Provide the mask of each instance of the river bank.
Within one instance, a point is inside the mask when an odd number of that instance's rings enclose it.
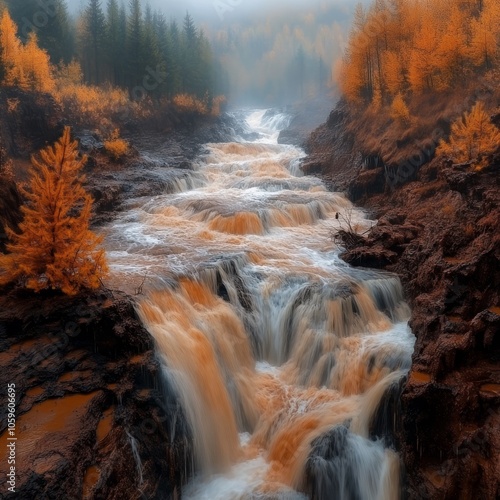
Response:
[[[15,405],[17,448],[15,456],[15,493],[9,494],[13,498],[178,498],[182,486],[193,473],[192,440],[175,392],[164,378],[154,351],[153,339],[140,322],[135,311],[137,295],[140,291],[140,279],[129,295],[114,289],[70,298],[56,293],[29,293],[7,287],[0,294],[0,358],[2,386],[15,385]],[[192,162],[206,142],[218,142],[234,135],[237,124],[227,117],[202,119],[195,123],[183,124],[181,120],[176,130],[167,134],[155,129],[139,131],[132,126],[125,136],[131,145],[131,152],[121,161],[114,161],[107,155],[100,136],[85,130],[73,129],[81,150],[89,159],[85,168],[86,186],[95,198],[93,224],[96,229],[116,217],[130,198],[168,192],[170,178],[173,184],[192,175]],[[17,93],[20,103],[30,111],[23,115],[29,124],[38,123],[40,128],[26,129],[26,123],[10,122],[12,118],[5,112],[2,123],[10,133],[3,143],[4,153],[13,156],[12,171],[14,177],[1,185],[2,221],[13,227],[20,221],[19,207],[22,200],[13,180],[23,180],[29,167],[29,154],[48,140],[56,137],[62,118],[60,111],[50,99],[43,96],[34,101],[29,94]],[[0,487],[7,497],[7,461],[2,461],[0,471]],[[7,420],[3,418],[0,433],[4,449],[7,444]]]
[[[220,127],[210,123],[206,132],[168,137],[137,134],[129,137],[136,151],[122,163],[109,165],[97,138],[81,132],[81,142],[90,159],[87,175],[99,208],[95,226],[106,231],[112,252],[127,250],[111,257],[120,272],[133,273],[158,260],[155,273],[168,285],[148,303],[141,294],[145,279],[133,279],[132,296],[113,291],[78,299],[5,294],[1,303],[1,337],[5,384],[11,375],[23,382],[19,386],[19,412],[23,433],[32,429],[43,453],[21,458],[19,484],[26,495],[42,495],[53,489],[66,498],[79,498],[81,490],[90,498],[140,498],[176,498],[197,469],[191,425],[180,410],[180,399],[169,383],[144,321],[160,340],[166,325],[159,324],[157,314],[167,297],[170,307],[189,308],[192,325],[223,324],[238,332],[241,345],[248,343],[244,329],[252,335],[242,360],[229,363],[227,370],[234,374],[241,400],[233,401],[236,390],[225,374],[217,385],[223,395],[226,382],[231,384],[229,400],[242,412],[233,417],[228,409],[197,437],[224,435],[236,424],[250,431],[256,423],[256,408],[243,403],[249,396],[235,366],[253,372],[248,350],[273,361],[288,356],[295,329],[301,328],[295,308],[312,324],[324,321],[315,315],[332,297],[332,304],[358,304],[338,325],[350,332],[356,309],[380,322],[382,310],[393,319],[401,315],[398,287],[392,276],[377,276],[365,271],[352,275],[349,287],[330,280],[334,259],[329,236],[345,226],[347,213],[364,233],[371,224],[342,198],[326,192],[317,179],[293,176],[298,152],[260,142],[258,133],[248,137],[256,143],[212,145],[206,152],[200,145],[246,134],[230,121]],[[494,493],[498,389],[496,366],[498,353],[498,283],[491,281],[499,255],[494,228],[498,218],[497,159],[483,172],[471,175],[468,170],[432,163],[419,170],[415,183],[385,191],[365,179],[378,179],[384,170],[373,160],[363,159],[342,132],[342,122],[334,112],[328,123],[313,134],[305,164],[311,171],[322,169],[330,186],[343,189],[380,219],[367,238],[358,238],[342,258],[354,265],[380,268],[400,274],[413,311],[411,325],[418,338],[412,369],[398,410],[399,384],[390,384],[389,397],[373,400],[364,410],[367,437],[389,437],[395,432],[406,468],[405,495],[410,498],[470,498],[472,486],[490,499]],[[306,466],[299,488],[315,498],[325,498],[341,486],[331,481],[340,470],[355,479],[356,470],[338,458],[362,446],[367,475],[384,463],[397,463],[389,448],[385,452],[366,441],[355,443],[350,427],[353,413],[342,414],[333,404],[334,431],[317,437],[309,454],[300,455]],[[359,354],[359,380],[345,380],[337,373],[352,356],[351,346],[339,344],[333,361],[323,347],[294,354],[288,380],[306,376],[313,386],[317,377],[342,388],[343,396],[365,391],[389,370],[408,369],[402,346],[385,353]],[[194,496],[208,487],[215,496],[238,492],[252,479],[265,484],[265,462],[251,462],[237,471],[238,480],[195,484],[187,492]],[[274,405],[269,393],[280,388],[275,372],[259,364],[252,383],[260,385],[257,412]],[[292,402],[279,419],[290,419],[286,433],[277,437],[272,451],[285,472],[291,465],[283,446],[297,429]],[[209,466],[221,457],[230,465],[235,451],[215,440],[207,449]],[[256,286],[269,271],[266,261],[275,268],[269,291],[283,280],[276,290],[261,298]],[[165,344],[164,357],[176,356],[176,334]],[[340,177],[325,158],[341,158],[343,170]],[[276,329],[283,349],[263,335]],[[193,160],[204,151],[203,177]],[[299,251],[291,269],[286,271],[290,253]],[[192,413],[198,403],[194,399],[182,402]],[[217,184],[197,200],[208,180]],[[142,204],[140,219],[126,213]],[[68,415],[68,425],[60,430],[59,415]],[[398,496],[397,480],[390,484],[390,495]],[[141,322],[133,308],[141,302]],[[333,268],[349,274],[349,270],[335,263]],[[329,481],[327,489],[317,489],[321,481]],[[309,398],[294,387],[296,398]],[[328,371],[315,373],[316,362]],[[297,273],[306,271],[307,277],[297,281]],[[203,415],[213,412],[207,401]],[[110,234],[110,220],[119,224]],[[268,122],[282,119],[269,113]],[[183,323],[179,328],[186,332],[192,327]],[[397,337],[406,335],[400,324]],[[263,317],[253,314],[265,307]],[[41,427],[33,419],[43,416]],[[160,194],[172,195],[163,202]],[[183,358],[169,358],[171,364]]]
[[[190,469],[189,434],[173,389],[164,380],[154,353],[153,341],[136,316],[131,298],[121,292],[107,291],[73,298],[47,294],[34,295],[13,291],[0,297],[0,356],[2,369],[0,375],[2,387],[15,383],[15,430],[16,442],[15,467],[15,494],[7,494],[1,498],[61,498],[70,499],[93,498],[172,498],[179,493]],[[0,463],[0,487],[6,492],[7,460]],[[6,419],[2,418],[1,443],[6,448]]]
[[[87,498],[137,498],[142,492],[150,498],[229,498],[248,497],[328,500],[332,494],[396,500],[399,496],[400,458],[381,437],[390,436],[393,406],[383,395],[396,390],[409,368],[414,339],[407,325],[408,313],[398,278],[393,274],[354,269],[338,260],[338,250],[331,245],[330,235],[342,226],[335,214],[349,212],[358,230],[366,231],[372,222],[341,195],[329,192],[317,178],[301,176],[297,168],[304,151],[292,146],[277,144],[278,135],[290,117],[273,111],[259,110],[242,113],[249,140],[208,144],[191,168],[169,168],[165,143],[148,137],[129,162],[116,166],[123,186],[139,181],[136,171],[152,176],[144,180],[144,192],[131,185],[130,198],[111,208],[112,217],[100,221],[97,229],[104,235],[114,288],[130,289],[134,296],[116,292],[70,300],[61,296],[5,295],[3,310],[5,366],[21,367],[11,373],[19,382],[20,428],[34,431],[28,442],[45,446],[42,455],[22,456],[19,465],[19,487],[24,494],[44,495],[58,482],[58,494],[71,498],[81,490]],[[129,167],[142,158],[150,167],[143,171]],[[73,466],[77,478],[71,483],[64,479]],[[75,463],[79,447],[84,458],[81,465]],[[68,429],[56,419],[67,414]],[[100,152],[90,169],[99,170]],[[41,428],[33,419],[43,413]],[[177,172],[188,174],[179,180]]]
[[[414,151],[416,159],[409,158],[400,171],[388,168],[376,151],[369,151],[350,125],[349,110],[341,103],[331,114],[328,121],[313,133],[307,145],[309,155],[304,164],[304,171],[320,176],[334,190],[346,191],[350,199],[370,211],[379,221],[365,237],[351,237],[344,233],[345,251],[341,258],[353,265],[390,270],[400,276],[412,310],[411,327],[417,339],[410,375],[401,395],[401,428],[397,430],[406,470],[406,497],[412,499],[498,498],[499,488],[500,441],[498,437],[500,392],[500,309],[499,284],[500,237],[498,225],[500,214],[499,176],[500,156],[492,156],[483,171],[474,171],[468,165],[454,166],[441,157],[421,165],[428,147]],[[428,136],[427,143],[436,146],[436,138]]]

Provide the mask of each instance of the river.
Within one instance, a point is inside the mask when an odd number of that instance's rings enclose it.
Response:
[[[304,152],[298,148],[276,144],[280,128],[286,127],[288,116],[259,109],[244,114],[245,127],[254,134],[255,140],[208,145],[192,171],[169,172],[166,195],[130,200],[127,210],[106,229],[106,245],[114,279],[122,283],[140,283],[142,294],[137,308],[141,319],[154,338],[165,375],[177,391],[193,437],[196,471],[183,493],[183,498],[215,500],[252,499],[282,499],[397,500],[399,496],[400,459],[382,436],[374,437],[372,421],[385,393],[406,375],[410,367],[414,338],[408,326],[409,311],[397,276],[350,267],[340,260],[332,235],[347,224],[357,231],[366,231],[373,223],[341,194],[329,192],[318,178],[301,176],[299,165]],[[386,415],[390,428],[394,415]]]

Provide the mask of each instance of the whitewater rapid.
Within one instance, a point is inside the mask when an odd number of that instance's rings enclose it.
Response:
[[[165,376],[175,388],[192,432],[196,469],[182,496],[189,499],[224,500],[258,498],[294,498],[384,500],[399,498],[399,459],[381,435],[373,435],[374,416],[386,391],[397,386],[410,367],[414,338],[407,324],[409,313],[397,276],[351,268],[340,260],[332,236],[348,221],[356,231],[365,232],[373,223],[341,194],[328,192],[320,180],[302,175],[299,163],[305,152],[293,146],[277,145],[278,132],[287,125],[288,116],[270,111],[260,110],[247,113],[245,127],[257,137],[252,143],[236,138],[233,143],[208,144],[192,172],[173,179],[163,196],[131,200],[127,211],[106,229],[106,246],[114,279],[119,283],[140,283],[145,293],[138,307],[139,316],[155,340]]]

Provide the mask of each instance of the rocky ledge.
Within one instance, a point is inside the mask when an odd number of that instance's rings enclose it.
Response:
[[[89,158],[85,169],[87,180],[87,187],[94,199],[94,224],[102,224],[111,221],[118,211],[122,210],[127,200],[144,196],[154,196],[175,191],[178,182],[190,182],[194,170],[193,161],[203,150],[203,145],[207,143],[229,141],[234,136],[236,124],[231,116],[225,114],[218,118],[201,118],[190,126],[180,122],[177,130],[159,131],[155,129],[140,130],[135,127],[124,135],[131,147],[129,154],[119,161],[110,158],[106,153],[102,138],[88,131],[83,130],[76,133],[82,153],[87,154]]]
[[[190,436],[174,392],[162,377],[159,365],[154,356],[152,339],[136,317],[132,300],[122,293],[108,291],[75,298],[10,292],[0,298],[0,382],[5,391],[8,384],[15,384],[16,402],[16,493],[4,496],[15,498],[102,499],[177,498],[191,466]],[[7,447],[6,404],[1,409],[0,441],[3,449]],[[0,487],[6,493],[7,460],[0,461]]]
[[[342,257],[353,265],[385,269],[400,274],[412,310],[411,327],[417,338],[411,372],[402,390],[401,403],[401,426],[397,431],[398,443],[406,468],[405,499],[462,499],[479,498],[494,500],[500,497],[500,313],[500,189],[500,156],[489,158],[489,165],[480,172],[467,165],[455,165],[437,158],[422,166],[414,166],[410,176],[402,177],[396,183],[380,157],[359,152],[356,134],[345,132],[344,126],[348,116],[341,107],[330,115],[329,121],[314,133],[308,145],[311,156],[306,160],[305,169],[321,176],[334,188],[347,192],[350,198],[371,211],[380,220],[365,238],[345,231],[339,235],[346,249]]]

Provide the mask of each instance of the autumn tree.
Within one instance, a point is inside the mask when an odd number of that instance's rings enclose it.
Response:
[[[345,53],[339,79],[341,91],[350,102],[361,104],[370,101],[380,102],[380,92],[384,102],[389,102],[388,96],[415,94],[447,90],[467,83],[470,77],[496,68],[500,61],[500,2],[496,0],[374,0],[373,6],[367,9],[360,6],[355,11],[353,29]]]
[[[384,51],[383,68],[384,81],[387,92],[391,95],[397,94],[401,88],[404,80],[403,66],[400,60],[400,56],[394,51]]]
[[[2,69],[2,83],[7,86],[18,86],[24,89],[43,92],[49,92],[53,89],[54,84],[50,67],[50,59],[46,51],[39,47],[37,37],[34,32],[29,33],[27,44],[23,45],[17,36],[17,26],[12,20],[7,9],[3,13],[0,22],[0,58]]]
[[[472,20],[472,38],[470,50],[473,61],[476,66],[483,66],[490,70],[498,58],[499,47],[500,43],[500,5],[497,0],[484,0],[481,12],[478,18]]]
[[[10,86],[24,84],[24,77],[21,64],[23,46],[17,36],[17,26],[13,21],[7,9],[5,9],[2,14],[0,21],[0,59],[2,82],[5,85]]]
[[[26,42],[30,33],[36,33],[39,41],[39,46],[48,52],[52,63],[57,64],[62,60],[67,63],[72,57],[74,48],[74,31],[72,28],[66,0],[7,0],[6,3],[13,20],[19,26],[21,41]]]
[[[454,6],[451,11],[450,16],[443,34],[440,39],[437,49],[437,54],[438,64],[441,70],[445,87],[452,87],[455,83],[463,80],[468,56],[468,45],[467,47],[468,35],[467,30],[468,24],[466,19],[464,10],[459,8],[458,6]]]
[[[413,90],[418,93],[426,89],[434,89],[436,86],[436,82],[439,65],[438,50],[439,32],[432,18],[423,19],[420,28],[417,30],[410,58],[410,65],[408,71],[410,84]]]
[[[95,289],[100,286],[101,278],[108,272],[104,251],[98,248],[102,240],[89,229],[93,199],[82,186],[84,178],[81,174],[81,170],[86,161],[86,157],[79,157],[76,141],[72,142],[70,138],[70,128],[66,127],[63,135],[54,146],[50,146],[40,152],[40,158],[32,158],[32,168],[28,187],[22,190],[27,202],[21,209],[24,217],[19,227],[19,234],[9,229],[7,233],[10,242],[7,246],[8,254],[0,257],[0,282],[4,284],[16,281],[37,292],[46,289],[61,290],[64,294],[73,295],[84,289]]]
[[[477,162],[482,156],[490,154],[499,148],[500,144],[500,131],[491,121],[487,113],[486,114],[483,102],[478,102],[471,110],[452,124],[449,141],[441,141],[436,153],[450,156],[455,163],[470,162]]]
[[[28,42],[22,51],[21,65],[25,81],[21,86],[29,89],[33,91],[46,92],[51,92],[54,87],[54,83],[50,66],[50,58],[47,52],[39,47],[36,33],[32,32],[29,36]]]
[[[406,123],[410,123],[410,112],[400,92],[395,97],[392,103],[391,108],[391,117],[395,120],[399,120]]]

